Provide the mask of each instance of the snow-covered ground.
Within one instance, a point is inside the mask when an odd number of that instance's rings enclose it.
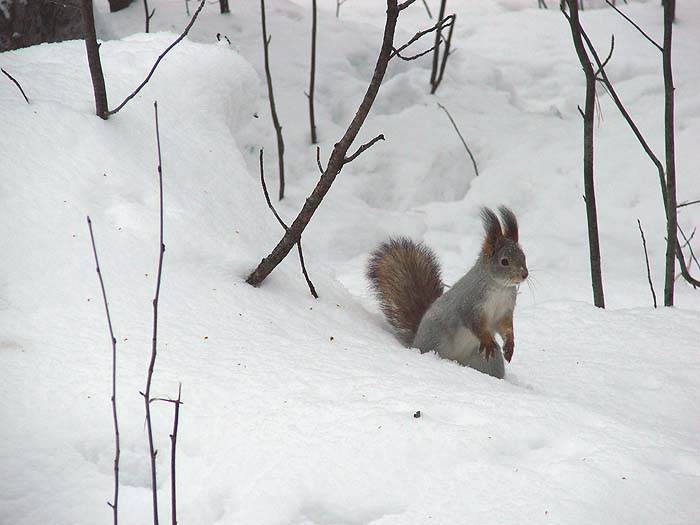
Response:
[[[110,343],[86,222],[91,215],[118,343],[117,392],[121,438],[120,524],[150,523],[150,476],[142,397],[150,352],[153,297],[158,253],[158,185],[153,103],[158,100],[165,190],[165,252],[159,323],[159,351],[152,392],[155,397],[183,396],[177,455],[178,519],[181,524],[592,524],[700,524],[700,417],[700,293],[678,279],[674,309],[652,309],[637,219],[644,225],[657,295],[662,293],[665,228],[657,173],[605,93],[600,92],[596,141],[596,174],[607,310],[592,307],[581,174],[583,77],[565,19],[557,9],[537,10],[535,0],[450,0],[448,8],[458,14],[451,57],[438,95],[429,95],[430,56],[411,62],[392,61],[384,85],[356,146],[381,132],[387,137],[344,168],[303,238],[307,265],[321,298],[310,298],[294,253],[257,290],[244,283],[246,275],[280,238],[282,230],[264,203],[258,179],[258,148],[265,147],[268,185],[276,195],[276,149],[263,80],[259,4],[232,0],[229,16],[208,3],[188,38],[171,51],[141,94],[106,123],[96,117],[83,44],[79,41],[37,46],[0,55],[0,65],[20,81],[32,102],[27,105],[11,81],[0,81],[0,229],[0,525],[110,523],[113,474]],[[393,233],[425,240],[440,255],[448,284],[460,277],[474,262],[481,239],[479,206],[508,204],[518,215],[533,280],[521,289],[515,320],[516,353],[502,381],[398,344],[380,315],[362,274],[369,250]],[[334,0],[320,0],[316,107],[323,162],[351,119],[368,84],[380,42],[385,4],[377,0],[348,0],[336,20]],[[307,108],[310,2],[268,1],[272,70],[286,144],[287,198],[276,207],[285,219],[293,218],[318,178],[314,146],[309,143]],[[616,46],[608,72],[650,144],[663,159],[661,54],[601,1],[589,1],[581,19],[604,55],[614,32]],[[142,4],[111,15],[101,0],[96,13],[110,107],[125,98],[188,21],[184,1],[151,0],[153,34],[144,36]],[[700,3],[679,0],[674,36],[678,201],[700,199],[700,40]],[[169,521],[171,404],[153,404],[162,522]],[[632,0],[622,8],[659,41],[663,15],[657,1]],[[397,44],[431,24],[420,1],[400,15]],[[450,110],[477,159],[481,175],[475,179],[471,163],[438,102]],[[700,223],[700,205],[680,208],[679,223],[689,235]]]

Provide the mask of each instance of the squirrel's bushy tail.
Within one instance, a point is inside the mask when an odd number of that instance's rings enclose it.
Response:
[[[433,252],[426,246],[403,237],[399,237],[383,243],[371,254],[367,269],[367,276],[379,300],[381,309],[390,324],[395,330],[399,339],[408,346],[412,344],[416,332],[423,316],[432,303],[443,294],[443,286],[439,264]]]

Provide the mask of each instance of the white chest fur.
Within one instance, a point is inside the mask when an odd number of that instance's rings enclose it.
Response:
[[[490,292],[484,304],[482,312],[489,330],[493,332],[498,324],[505,315],[513,312],[515,304],[516,292],[515,287],[507,287]]]

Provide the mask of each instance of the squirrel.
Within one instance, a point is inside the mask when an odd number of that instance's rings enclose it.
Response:
[[[422,353],[434,351],[441,356],[500,379],[505,375],[504,357],[510,363],[514,350],[513,316],[518,285],[528,277],[525,254],[518,243],[518,224],[514,213],[504,205],[498,208],[502,223],[491,209],[485,207],[480,211],[485,233],[480,254],[471,269],[445,293],[439,262],[430,248],[404,237],[394,238],[380,245],[370,256],[366,274],[379,301],[381,309],[400,341],[407,346],[419,348]],[[503,351],[494,338],[497,332],[504,340]]]

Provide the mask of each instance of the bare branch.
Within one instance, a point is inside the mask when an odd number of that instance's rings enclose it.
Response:
[[[154,105],[158,159],[159,191],[159,255],[155,294],[153,301],[153,321],[151,354],[148,371],[145,390],[142,394],[144,398],[146,415],[146,423],[150,454],[153,512],[154,525],[158,525],[157,485],[156,480],[156,451],[154,446],[151,415],[150,410],[150,392],[157,354],[158,308],[162,273],[163,259],[165,248],[163,237],[163,187],[162,166],[157,101]]]
[[[97,272],[100,284],[112,347],[112,392],[111,399],[115,440],[114,475],[114,493],[113,502],[107,502],[113,511],[113,524],[117,525],[118,521],[119,478],[120,444],[120,439],[116,400],[116,346],[117,342],[113,330],[106,292],[102,274],[99,263],[93,231],[90,217],[88,215],[87,220]]]
[[[699,270],[700,268],[700,263],[697,258],[690,243],[690,241],[696,232],[694,231],[688,238],[685,234],[679,224],[678,229],[682,236],[685,242],[685,246],[687,246],[689,250],[691,258],[695,263]]]
[[[264,60],[264,66],[267,83],[268,96],[273,124],[276,133],[278,156],[279,184],[279,192],[278,197],[281,201],[284,197],[285,183],[284,160],[284,154],[285,148],[282,133],[282,128],[277,114],[272,82],[269,59],[269,44],[272,38],[267,35],[265,1],[260,0],[261,8],[261,17]]]
[[[678,208],[679,208],[683,207],[700,203],[700,200],[696,200],[694,201],[690,201],[678,204],[677,207]]]
[[[415,2],[417,0],[405,0],[405,1],[398,5],[399,12],[405,9]]]
[[[311,140],[312,144],[317,144],[318,141],[316,131],[316,127],[314,105],[315,77],[316,65],[316,45],[317,23],[317,9],[316,0],[312,0],[312,21],[310,75],[309,93],[307,95],[309,104],[310,130]]]
[[[583,173],[586,211],[591,277],[594,305],[600,308],[605,308],[600,247],[597,216],[594,174],[594,125],[596,86],[596,76],[583,42],[583,29],[580,23],[579,14],[579,8],[576,0],[566,0],[569,10],[570,16],[562,9],[570,27],[574,47],[586,79],[586,93],[583,112],[579,107],[584,123]]]
[[[321,174],[325,173],[324,172],[324,168],[322,166],[320,158],[320,146],[317,146],[316,149],[316,157],[317,165]]]
[[[392,51],[396,25],[399,13],[397,0],[387,0],[387,13],[381,47],[370,83],[357,111],[342,138],[336,143],[331,154],[326,168],[311,194],[305,201],[301,210],[285,234],[268,256],[262,259],[258,265],[247,278],[246,282],[254,286],[260,285],[265,279],[287,255],[291,249],[295,245],[321,203],[341,169],[347,162],[346,154],[368,115],[383,80]]]
[[[198,7],[190,21],[182,33],[164,52],[160,54],[143,82],[114,109],[107,112],[108,116],[115,114],[119,111],[132,99],[139,93],[148,82],[154,73],[157,67],[166,54],[171,50],[181,41],[185,38],[206,3],[206,0],[201,0],[201,1]]]
[[[605,60],[602,63],[598,68],[595,73],[596,80],[603,80],[598,78],[599,74],[600,74],[602,69],[607,65],[611,58],[613,54],[615,44],[615,40],[614,33],[611,37],[611,44],[609,53]],[[605,85],[605,82],[603,82],[603,85]]]
[[[402,60],[407,61],[411,61],[421,57],[431,52],[435,49],[434,46],[432,47],[427,49],[417,54],[408,57],[401,55],[397,49],[394,49],[393,54],[394,52],[393,56],[396,56]]]
[[[651,43],[655,46],[658,50],[663,52],[663,48],[657,43],[637,24],[630,18],[626,15],[609,0],[606,0],[606,3],[610,6],[617,12],[627,21],[632,25]]]
[[[440,107],[446,114],[459,137],[471,160],[475,171],[475,175],[478,176],[479,174],[477,164],[473,155],[470,149],[460,131],[456,123],[453,118],[449,112],[442,104],[438,103],[438,107]]]
[[[82,25],[86,48],[88,63],[92,80],[96,111],[96,115],[104,120],[108,120],[109,114],[105,83],[100,59],[99,46],[96,36],[93,8],[92,0],[81,0]]]
[[[424,36],[440,29],[450,26],[454,21],[455,15],[451,15],[441,19],[432,27],[418,32],[407,42],[398,48],[392,47],[392,53],[391,58],[400,54],[404,50]],[[435,47],[434,46],[429,49],[434,51]],[[439,45],[439,38],[436,44]]]
[[[456,14],[451,14],[452,21],[449,25],[449,30],[448,35],[443,52],[440,66],[438,74],[433,84],[431,89],[431,93],[434,94],[441,82],[443,77],[446,66],[447,60],[450,54],[451,42],[454,29],[456,22]],[[435,53],[439,53],[439,49],[436,48]],[[437,34],[441,36],[440,32]]]
[[[642,227],[641,223],[639,219],[637,219],[638,225],[642,240],[643,244],[644,251],[646,263],[647,272],[648,280],[650,288],[652,295],[654,308],[657,308],[657,301],[652,279],[651,276],[650,265],[648,255],[647,246],[644,233]]]
[[[22,95],[27,103],[28,104],[30,103],[28,98],[25,93],[22,87],[17,80],[4,69],[0,67],[0,71],[6,75],[17,87],[20,91]]]
[[[385,140],[384,134],[380,134],[367,143],[360,146],[356,152],[349,157],[345,158],[343,163],[346,164],[354,160],[361,154],[372,146],[377,142],[381,140]]]
[[[425,8],[430,19],[433,19],[433,16],[429,7],[426,0],[422,0],[422,2]]]
[[[171,443],[171,525],[177,525],[177,520],[176,485],[176,447],[179,418],[179,411],[182,404],[181,399],[181,382],[178,388],[178,395],[177,400],[173,401],[174,405],[174,415],[173,430],[170,435]]]
[[[683,255],[681,247],[679,242],[677,240],[676,247],[676,257],[681,267],[681,271],[682,275],[687,282],[696,290],[700,285],[700,281],[692,277],[690,273]]]
[[[261,184],[266,202],[268,206],[274,215],[278,222],[283,228],[285,232],[289,229],[286,223],[281,218],[272,204],[266,184],[264,174],[263,149],[260,149],[259,160]],[[315,288],[306,270],[301,243],[301,236],[297,243],[298,253],[302,271],[308,287],[312,296],[317,299],[319,297]]]

